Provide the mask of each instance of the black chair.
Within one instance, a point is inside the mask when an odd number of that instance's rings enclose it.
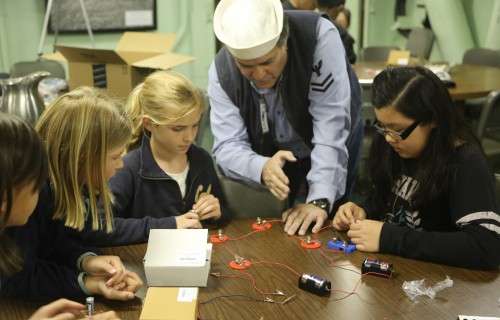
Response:
[[[496,50],[489,49],[483,48],[473,48],[466,51],[463,56],[462,62],[463,64],[476,65],[495,67],[500,68],[500,51]],[[486,97],[480,97],[482,98],[469,99],[464,102],[465,114],[466,118],[470,121],[473,127],[477,125],[478,119],[482,111],[482,107],[486,104]]]
[[[485,104],[482,108],[476,132],[476,134],[482,145],[486,155],[491,165],[496,168],[499,163],[500,157],[500,91],[494,91],[489,94]]]
[[[466,51],[464,55],[462,60],[463,64],[480,65],[495,67],[500,68],[500,50],[495,50],[483,48],[473,48]]]
[[[376,61],[385,61],[388,59],[390,51],[393,50],[399,50],[399,48],[394,46],[369,46],[371,47],[366,47],[362,49],[361,54],[361,61],[373,62]]]

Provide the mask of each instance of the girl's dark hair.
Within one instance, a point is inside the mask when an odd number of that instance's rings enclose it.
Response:
[[[411,201],[413,207],[420,207],[442,194],[449,186],[449,179],[454,169],[449,164],[457,144],[466,143],[476,144],[480,147],[479,143],[458,112],[447,90],[436,75],[428,69],[421,67],[389,67],[375,77],[372,88],[372,104],[377,109],[393,106],[396,110],[405,116],[416,121],[420,121],[420,125],[433,123],[435,127],[431,131],[428,141],[419,159],[414,178],[419,182],[419,186]],[[402,160],[386,141],[384,136],[377,134],[374,138],[370,153],[368,166],[374,191],[371,196],[377,210],[383,210],[388,208],[391,197],[392,188],[396,180],[402,173]]]
[[[0,113],[0,208],[6,209],[0,216],[0,275],[8,275],[20,270],[22,261],[16,247],[4,232],[8,220],[10,216],[13,203],[13,196],[15,189],[27,185],[31,183],[35,183],[35,188],[40,189],[47,178],[47,161],[46,152],[42,143],[35,130],[27,123],[15,116],[8,114]]]

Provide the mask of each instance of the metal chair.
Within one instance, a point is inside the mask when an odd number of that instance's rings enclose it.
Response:
[[[463,57],[463,64],[467,64],[478,65],[488,66],[500,68],[500,50],[495,50],[483,48],[473,48],[466,51]]]
[[[490,93],[483,108],[482,108],[476,132],[477,136],[481,143],[488,159],[491,163],[495,163],[500,154],[500,91],[495,91]]]
[[[406,45],[406,49],[410,51],[411,56],[427,60],[429,58],[434,40],[434,34],[431,29],[419,28],[413,28],[410,33]]]
[[[371,47],[366,47],[362,49],[361,54],[361,60],[370,62],[371,61],[386,61],[388,58],[389,54],[391,50],[399,50],[399,48],[394,46],[369,46]]]
[[[10,77],[18,77],[25,76],[34,72],[42,71],[46,71],[50,73],[52,77],[57,78],[66,79],[66,76],[64,68],[61,63],[53,60],[39,59],[40,60],[18,62],[13,65],[10,70]]]

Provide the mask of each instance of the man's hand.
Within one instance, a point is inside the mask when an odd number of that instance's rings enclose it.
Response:
[[[382,227],[384,223],[379,221],[371,220],[361,220],[354,223],[350,225],[350,229],[347,234],[351,239],[351,241],[355,244],[357,249],[361,251],[370,252],[378,252],[381,232]]]
[[[193,205],[193,209],[198,215],[200,220],[205,220],[210,218],[217,219],[221,218],[221,211],[219,199],[212,195],[207,193],[202,193],[200,197],[197,202]]]
[[[288,151],[280,150],[269,159],[265,164],[263,168],[261,176],[261,180],[274,196],[280,200],[283,200],[287,198],[290,191],[289,184],[289,180],[283,170],[286,161],[294,162],[297,161],[292,152]]]
[[[351,224],[352,224],[357,220],[362,220],[366,219],[366,214],[363,208],[359,207],[359,206],[352,202],[348,202],[339,207],[336,213],[334,218],[332,221],[332,225],[335,229],[340,231],[344,231],[349,229]]]
[[[299,227],[300,227],[298,234],[301,235],[305,235],[306,232],[311,223],[316,222],[312,230],[313,233],[317,233],[321,228],[328,217],[328,215],[326,211],[317,207],[317,206],[310,204],[299,204],[294,207],[287,210],[282,214],[282,219],[285,224],[284,231],[290,235],[294,235]]]

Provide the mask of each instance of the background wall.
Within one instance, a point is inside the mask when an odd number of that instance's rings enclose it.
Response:
[[[396,28],[419,26],[425,15],[425,7],[436,8],[433,12],[446,26],[449,20],[456,24],[459,29],[468,30],[472,41],[471,46],[479,46],[500,49],[500,0],[406,0],[407,15],[394,20],[394,9],[396,0],[347,0],[347,6],[353,11],[350,32],[356,40],[357,50],[362,46],[377,45],[395,45],[404,48],[405,38],[397,32]],[[177,32],[179,38],[176,48],[177,52],[196,56],[196,61],[188,65],[176,69],[185,74],[201,87],[206,87],[208,68],[215,54],[215,39],[212,29],[212,18],[215,0],[157,0],[158,32]],[[37,50],[42,26],[45,7],[43,0],[0,0],[0,72],[7,72],[12,64],[18,61],[36,59]],[[457,45],[440,43],[434,47],[430,60],[447,60],[453,63],[459,63],[465,49]],[[121,34],[95,34],[97,48],[113,48]],[[84,46],[89,46],[88,35],[60,35],[57,43]],[[450,14],[449,6],[463,10],[465,18],[461,18],[457,21],[455,14]],[[450,36],[459,44],[468,43],[459,32],[451,32]],[[48,35],[44,48],[44,52],[51,52],[53,37]],[[364,11],[364,33],[363,44],[360,40],[362,8]]]
[[[409,28],[421,25],[427,9],[432,10],[432,14],[435,18],[431,23],[436,32],[441,28],[452,27],[453,30],[466,30],[472,38],[471,46],[492,48],[500,50],[500,0],[406,0],[406,16],[401,16],[395,20],[394,11],[396,0],[346,0],[346,6],[350,8],[353,16],[350,32],[356,40],[358,49],[364,46],[385,45],[395,45],[404,49],[406,39],[397,31],[398,27]],[[446,35],[454,41],[449,45],[447,39],[435,46],[431,55],[431,60],[445,60],[455,63],[459,63],[464,52],[467,48],[462,48],[455,43],[466,44],[468,36],[460,32],[451,31]],[[360,25],[362,8],[364,11],[364,28],[363,43],[360,42]],[[463,17],[456,13],[461,11],[465,13]],[[440,45],[446,47],[442,51]]]
[[[157,0],[157,32],[176,32],[178,36],[175,52],[193,55],[197,60],[187,65],[178,67],[176,70],[185,74],[197,84],[202,87],[206,86],[208,68],[213,58],[215,51],[215,38],[212,30],[213,0]],[[0,0],[0,72],[7,72],[12,64],[19,61],[36,59],[38,47],[45,11],[45,0]],[[111,33],[107,34],[95,34],[96,48],[114,49],[121,33]],[[77,35],[59,35],[57,43],[80,46],[91,46],[87,33]],[[49,35],[45,40],[44,52],[51,52],[53,43],[53,36]]]

